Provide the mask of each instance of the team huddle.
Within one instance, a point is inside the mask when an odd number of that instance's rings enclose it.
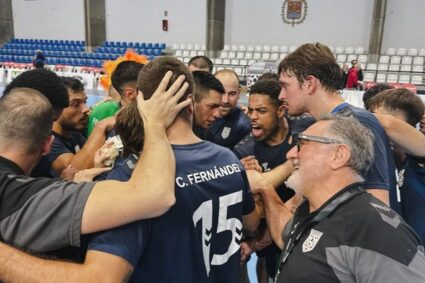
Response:
[[[331,50],[321,43],[306,43],[280,61],[277,74],[265,74],[250,88],[247,108],[238,105],[241,90],[238,74],[226,68],[211,75],[212,63],[206,56],[197,56],[186,65],[172,56],[160,56],[145,65],[132,61],[122,61],[112,73],[108,99],[91,109],[86,105],[87,97],[81,82],[74,78],[62,78],[44,69],[35,69],[22,73],[7,86],[0,101],[0,176],[1,180],[0,233],[0,282],[245,282],[246,263],[252,253],[256,252],[268,279],[277,282],[425,282],[424,228],[420,221],[425,214],[422,194],[425,157],[425,135],[414,128],[424,116],[424,104],[416,95],[405,89],[378,89],[365,103],[367,109],[358,108],[345,102],[340,93],[341,71]]]

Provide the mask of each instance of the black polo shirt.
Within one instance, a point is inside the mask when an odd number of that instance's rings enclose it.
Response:
[[[420,240],[410,227],[403,221],[399,215],[363,189],[360,183],[349,186],[342,190],[315,212],[309,213],[309,205],[306,200],[297,210],[292,221],[288,224],[283,237],[285,244],[282,255],[288,249],[286,261],[280,265],[280,273],[276,282],[363,282],[425,282],[425,258]],[[287,248],[294,242],[293,249]]]

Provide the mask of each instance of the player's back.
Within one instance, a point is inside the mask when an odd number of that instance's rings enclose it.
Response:
[[[254,207],[254,203],[250,194],[245,173],[242,166],[236,157],[230,150],[206,141],[190,145],[172,145],[176,158],[176,204],[165,214],[149,221],[149,235],[140,262],[141,278],[148,282],[239,282],[240,242],[242,234],[242,215],[250,213]]]

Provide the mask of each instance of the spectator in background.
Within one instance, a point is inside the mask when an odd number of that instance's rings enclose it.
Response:
[[[37,49],[33,58],[33,66],[36,68],[44,68],[45,61],[45,57],[41,50],[39,49]]]
[[[360,66],[357,64],[357,60],[353,60],[351,61],[352,67],[348,70],[347,79],[347,83],[346,87],[349,89],[356,89],[360,87],[359,82],[359,81],[363,81],[363,73]]]
[[[195,56],[190,59],[188,63],[188,68],[190,72],[197,71],[203,71],[207,72],[212,73],[213,69],[213,63],[208,57],[201,55],[197,56]]]

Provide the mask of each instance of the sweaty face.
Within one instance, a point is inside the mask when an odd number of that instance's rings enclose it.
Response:
[[[63,111],[58,120],[58,123],[66,130],[83,130],[87,125],[88,118],[89,108],[86,103],[87,101],[87,97],[84,91],[78,92],[68,91],[69,95],[69,105]]]
[[[306,99],[308,99],[307,95],[308,95],[305,88],[299,81],[295,76],[291,76],[284,72],[282,72],[279,77],[279,81],[282,88],[279,97],[279,99],[283,101],[286,109],[287,109],[289,115],[296,116],[300,115],[304,113],[308,112]]]
[[[208,94],[199,102],[195,102],[194,106],[195,122],[196,125],[204,129],[208,129],[211,125],[217,118],[221,117],[219,107],[221,103],[221,94],[214,90],[210,90]]]
[[[252,136],[257,140],[262,141],[266,141],[270,139],[277,134],[279,125],[278,106],[274,105],[272,101],[269,96],[260,94],[253,93],[249,95],[248,110],[248,114],[247,114],[251,121]]]
[[[222,102],[220,106],[220,111],[222,116],[225,117],[235,109],[237,105],[240,95],[240,87],[238,79],[232,74],[219,74],[215,77],[224,85],[225,92],[222,96]]]

